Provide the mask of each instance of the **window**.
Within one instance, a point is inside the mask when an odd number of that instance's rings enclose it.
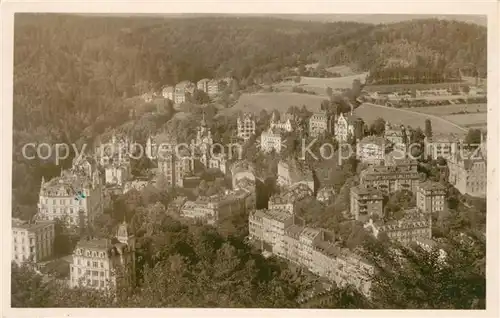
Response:
[[[79,267],[78,269],[78,273],[80,276],[81,272],[81,269]]]
[[[90,261],[87,261],[87,267],[90,267]]]
[[[93,267],[97,268],[98,266],[98,262],[94,261],[93,263]]]

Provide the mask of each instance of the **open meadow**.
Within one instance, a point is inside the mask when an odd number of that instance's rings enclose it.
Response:
[[[480,128],[485,130],[487,125],[487,104],[461,104],[457,105],[452,105],[428,107],[402,108],[403,109],[425,114],[438,116],[465,128]],[[459,112],[467,112],[461,114]]]
[[[432,115],[423,113],[415,112],[413,110],[393,108],[365,103],[355,109],[355,115],[361,118],[369,125],[379,117],[393,124],[409,126],[416,128],[420,126],[424,130],[426,119],[430,119],[432,124],[433,131],[440,134],[446,134],[450,133],[454,134],[463,135],[467,132],[467,128],[462,127],[458,124],[444,118],[439,115]]]
[[[281,92],[277,93],[264,93],[242,94],[237,103],[233,107],[222,110],[220,114],[229,115],[239,111],[250,112],[257,114],[264,109],[269,112],[275,109],[282,113],[286,113],[290,106],[296,106],[301,107],[305,105],[307,109],[314,112],[320,110],[321,103],[325,98],[325,96],[321,96],[287,92]]]
[[[283,82],[273,85],[274,87],[291,91],[294,86],[296,86],[306,90],[314,92],[319,95],[326,95],[326,91],[327,87],[331,87],[333,90],[338,89],[344,89],[351,88],[352,84],[355,79],[359,79],[363,84],[368,73],[362,73],[360,74],[352,75],[340,77],[326,78],[312,77],[301,77],[301,81],[298,83],[291,81]]]
[[[449,115],[453,115],[460,112],[475,113],[487,113],[487,104],[457,104],[455,105],[431,106],[422,107],[402,108],[400,109],[405,109],[416,112],[434,115],[442,116]]]

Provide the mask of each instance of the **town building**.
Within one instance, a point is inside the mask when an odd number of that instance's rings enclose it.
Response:
[[[102,144],[98,145],[95,153],[99,163],[102,167],[112,163],[120,165],[121,164],[125,164],[130,162],[130,154],[131,146],[134,142],[126,136],[118,136],[114,133],[113,133],[109,142]]]
[[[197,89],[200,91],[202,91],[208,94],[208,84],[210,80],[211,79],[205,78],[200,80],[197,83]]]
[[[256,129],[256,122],[254,117],[253,114],[247,113],[243,114],[237,118],[237,136],[245,141],[247,141],[251,136],[255,135]]]
[[[404,218],[397,220],[393,220],[385,222],[380,219],[375,222],[372,218],[364,225],[365,229],[371,230],[373,235],[377,238],[380,233],[384,233],[392,240],[398,241],[404,244],[408,244],[418,238],[423,238],[432,239],[432,218],[431,214],[421,212],[418,208],[415,208],[404,211]]]
[[[167,150],[160,152],[158,158],[158,169],[161,174],[165,176],[166,182],[169,187],[184,187],[184,177],[193,171],[193,167],[194,163],[189,153],[186,149],[179,149],[179,151]]]
[[[12,220],[12,261],[20,265],[24,262],[31,260],[35,263],[48,259],[53,255],[54,249],[54,239],[55,237],[54,222],[44,221],[34,223],[17,220]]]
[[[52,221],[58,219],[69,226],[86,227],[94,222],[94,219],[103,212],[103,193],[98,171],[93,171],[90,177],[83,171],[74,169],[72,170],[61,171],[61,175],[46,182],[43,176],[41,182],[38,206],[38,216],[40,220],[48,220]]]
[[[189,81],[183,81],[177,84],[176,85],[174,91],[174,102],[175,104],[179,104],[183,103],[187,101],[187,97],[193,94],[196,86],[195,84]]]
[[[399,146],[398,148],[400,148],[405,149],[406,145],[408,142],[408,138],[407,134],[406,129],[403,125],[399,126],[391,125],[387,120],[385,124],[384,138],[394,145]]]
[[[227,193],[208,197],[199,197],[194,201],[186,201],[180,210],[180,216],[182,217],[196,220],[210,224],[215,224],[224,220],[234,214],[250,209],[254,208],[255,204],[255,198],[251,192],[242,189],[237,191]]]
[[[485,197],[487,192],[487,163],[483,154],[479,151],[480,153],[472,154],[467,158],[463,158],[463,156],[456,154],[450,158],[447,162],[449,173],[448,182],[463,194],[466,194],[477,197]]]
[[[278,153],[280,153],[282,148],[282,138],[281,134],[278,130],[274,129],[269,129],[269,130],[262,132],[261,136],[260,145],[262,151],[265,152],[270,152],[273,150],[277,152]]]
[[[277,175],[277,184],[282,187],[285,187],[300,183],[308,186],[313,193],[315,193],[315,188],[313,174],[312,170],[307,167],[302,163],[295,159],[290,159],[288,160],[280,160],[278,164]]]
[[[435,160],[440,157],[441,157],[447,160],[451,158],[460,151],[461,147],[462,141],[460,137],[452,134],[435,134],[431,137],[424,137],[424,154],[425,158],[431,158]]]
[[[344,115],[342,112],[338,117],[335,123],[334,128],[335,139],[340,143],[343,142],[347,142],[350,136],[355,137],[355,123],[358,118],[352,115],[352,113],[349,115]]]
[[[427,182],[422,182],[418,185],[416,194],[417,206],[420,210],[426,213],[437,213],[441,212],[445,210],[446,204],[445,195],[446,197],[446,187],[445,187],[439,183],[430,181],[425,181]]]
[[[140,191],[152,183],[151,182],[147,180],[132,180],[125,182],[123,185],[123,194],[124,194],[134,189],[138,191]]]
[[[93,238],[84,239],[79,241],[73,253],[73,262],[70,266],[70,287],[74,288],[80,286],[102,290],[110,288],[113,289],[122,284],[133,286],[135,282],[136,243],[135,238],[127,223],[123,222],[118,228],[114,241],[106,238],[101,239]]]
[[[276,117],[276,112],[273,112],[271,116],[270,123],[270,129],[276,130],[280,130],[284,132],[291,132],[294,130],[295,118],[293,115],[286,113],[281,115],[279,121]]]
[[[342,286],[352,284],[365,295],[369,297],[371,284],[369,277],[374,271],[374,267],[368,262],[349,250],[341,248],[334,243],[334,233],[323,230],[303,226],[296,223],[296,217],[292,216],[285,210],[275,209],[253,211],[249,216],[249,236],[251,240],[260,243],[262,250],[272,253],[297,265],[302,266],[322,277],[326,278]]]
[[[219,81],[215,79],[211,79],[208,83],[208,90],[207,92],[210,97],[212,97],[216,95],[220,92],[221,89]]]
[[[174,101],[175,97],[174,96],[175,91],[175,87],[171,86],[165,86],[162,90],[162,94],[163,98],[173,101]]]
[[[365,221],[369,219],[374,217],[375,215],[379,218],[383,218],[383,194],[378,190],[374,188],[369,188],[362,186],[351,187],[350,194],[350,207],[351,215],[357,220]]]
[[[419,183],[420,177],[416,165],[408,164],[406,163],[400,166],[371,166],[360,172],[360,184],[369,187],[376,188],[386,193],[392,193],[401,190],[407,190],[415,192]]]
[[[334,115],[329,113],[325,111],[313,113],[309,119],[309,124],[308,122],[309,130],[309,136],[316,137],[322,134],[327,133],[332,134],[334,131]]]
[[[332,185],[320,188],[317,192],[316,199],[320,202],[326,205],[333,203],[333,200],[335,195],[335,191]]]
[[[234,190],[240,188],[239,181],[245,179],[252,183],[255,188],[255,169],[252,163],[246,160],[242,160],[234,163],[230,168],[232,181],[232,186]]]
[[[130,165],[129,163],[125,163],[120,165],[116,164],[108,164],[105,168],[105,182],[106,186],[123,186],[126,181],[131,177]]]
[[[357,142],[357,157],[361,162],[366,163],[373,165],[380,165],[384,163],[386,152],[386,144],[384,138],[376,136],[368,136]]]
[[[275,209],[286,210],[291,214],[295,214],[296,210],[296,204],[300,201],[308,197],[313,197],[313,191],[306,184],[302,183],[296,183],[289,187],[279,194],[272,195],[269,201],[269,209]]]

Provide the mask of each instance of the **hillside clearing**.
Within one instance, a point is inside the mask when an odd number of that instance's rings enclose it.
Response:
[[[456,134],[463,135],[467,132],[466,128],[440,117],[433,115],[415,112],[404,109],[399,109],[366,103],[355,109],[355,115],[361,118],[369,125],[378,118],[381,118],[394,124],[400,125],[401,124],[407,126],[424,128],[426,119],[430,119],[432,124],[433,131],[437,133],[447,134],[451,133]]]

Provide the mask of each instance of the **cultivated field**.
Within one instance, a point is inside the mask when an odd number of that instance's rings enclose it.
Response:
[[[321,103],[325,98],[324,96],[320,96],[304,94],[284,92],[279,93],[266,93],[242,94],[237,103],[233,107],[222,110],[221,113],[225,115],[240,111],[247,112],[252,112],[258,115],[261,110],[271,111],[275,109],[285,114],[290,106],[295,106],[302,107],[304,104],[309,111],[319,111]]]
[[[369,125],[378,118],[380,117],[393,124],[410,126],[415,128],[419,126],[424,129],[426,119],[430,119],[432,124],[433,132],[441,134],[446,134],[450,133],[463,135],[467,132],[467,128],[461,126],[444,118],[439,117],[435,115],[431,115],[423,113],[413,112],[413,110],[404,109],[400,109],[376,105],[366,103],[355,109],[355,115],[361,118]]]
[[[455,113],[461,112],[476,113],[487,113],[487,104],[458,104],[456,105],[432,106],[424,107],[402,108],[416,112],[435,115],[451,115]]]

